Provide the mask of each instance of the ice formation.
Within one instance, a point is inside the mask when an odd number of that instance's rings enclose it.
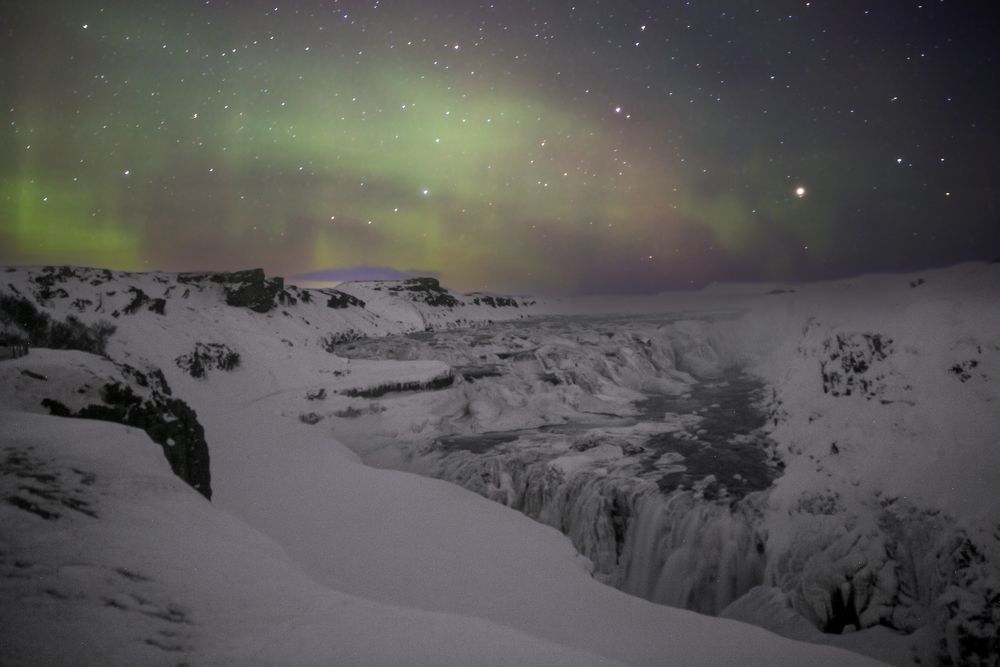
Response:
[[[281,545],[297,573],[330,589],[388,604],[472,616],[536,636],[532,649],[561,660],[650,662],[684,638],[654,639],[663,623],[688,628],[691,617],[580,582],[594,579],[653,602],[754,623],[797,639],[837,644],[895,662],[990,663],[999,652],[1000,497],[993,490],[1000,457],[996,446],[1000,315],[997,266],[966,265],[922,274],[918,290],[910,276],[879,276],[779,290],[746,288],[633,299],[565,301],[454,294],[430,279],[344,284],[336,290],[303,290],[253,271],[226,274],[131,274],[71,268],[8,269],[0,286],[6,336],[30,338],[36,347],[71,347],[73,353],[33,349],[27,357],[0,362],[4,415],[38,412],[102,417],[147,429],[169,461],[176,443],[165,429],[142,419],[144,400],[161,400],[167,380],[175,398],[191,405],[211,451],[213,502]],[[7,508],[23,531],[43,530],[50,503],[13,491]],[[799,655],[786,663],[847,660],[822,648],[808,660],[775,639],[758,655]],[[363,615],[381,612],[439,633],[449,620],[367,607]],[[687,645],[690,662],[723,662],[726,646]],[[495,502],[479,505],[448,485],[367,466],[397,469],[446,480]],[[722,620],[707,619],[690,638],[740,635]],[[501,504],[563,533],[584,561],[542,526],[520,524]],[[428,661],[460,662],[468,654],[421,645]],[[546,595],[581,609],[571,621],[548,607]],[[610,612],[633,620],[600,629],[598,619]],[[58,426],[13,417],[7,422],[57,432]],[[39,547],[5,538],[27,559]],[[17,450],[23,437],[8,429],[3,446]],[[495,630],[478,625],[467,630],[482,638]],[[178,643],[195,652],[193,636]]]

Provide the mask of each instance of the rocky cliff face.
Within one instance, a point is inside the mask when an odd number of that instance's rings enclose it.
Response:
[[[31,346],[58,349],[74,349],[99,354],[104,354],[108,340],[115,330],[115,326],[103,320],[86,325],[73,314],[68,314],[62,319],[53,317],[46,312],[38,308],[32,300],[15,292],[15,294],[0,294],[0,323],[3,327],[3,339]]]
[[[145,431],[154,442],[160,445],[173,472],[205,497],[211,499],[211,479],[209,453],[203,429],[194,410],[185,402],[156,391],[148,398],[137,395],[129,385],[118,382],[104,384],[100,391],[100,402],[90,404],[76,411],[53,399],[43,399],[40,404],[56,416],[103,420],[139,428]]]
[[[718,375],[725,359],[740,357],[731,348],[747,328],[724,319],[670,322],[614,319],[544,320],[479,329],[406,335],[346,343],[337,352],[354,358],[439,359],[462,371],[451,399],[432,410],[443,438],[412,437],[413,444],[394,460],[402,468],[454,482],[561,530],[593,564],[595,576],[632,594],[705,613],[732,613],[769,599],[784,620],[773,628],[785,634],[791,626],[805,638],[861,632],[912,634],[925,664],[978,664],[999,652],[998,551],[1000,532],[983,534],[953,515],[893,491],[886,481],[861,488],[858,472],[884,457],[900,468],[904,461],[881,452],[887,435],[909,439],[910,457],[929,455],[927,431],[897,426],[917,412],[941,410],[941,399],[929,400],[925,392],[942,384],[985,392],[989,347],[963,339],[944,359],[965,359],[960,365],[922,359],[923,347],[898,328],[885,331],[874,322],[834,330],[807,327],[796,345],[794,371],[802,375],[793,392],[776,393],[774,386],[743,392],[739,376]],[[667,393],[638,403],[652,426],[672,419],[669,433],[646,432],[633,426],[586,426],[582,420],[621,411],[609,399],[626,389]],[[950,447],[962,421],[946,411],[937,418]],[[772,610],[738,616],[757,625],[774,615]],[[405,447],[406,429],[399,428],[385,447]],[[757,428],[780,434],[782,445],[753,433]],[[379,418],[382,424],[393,420],[393,404],[385,403]],[[562,425],[550,416],[564,414],[581,422]],[[809,396],[787,415],[787,401]],[[985,422],[970,437],[992,432]],[[828,430],[834,417],[846,423]]]
[[[443,314],[436,326],[485,321],[479,302],[467,304],[430,277],[370,284],[383,297],[373,307],[347,290],[308,290],[286,285],[281,277],[267,277],[261,268],[230,272],[132,273],[82,267],[50,267],[5,268],[0,277],[0,340],[27,344],[34,352],[26,358],[15,383],[33,397],[31,408],[69,417],[103,419],[143,429],[161,448],[175,473],[208,498],[211,494],[208,445],[195,411],[167,384],[168,375],[176,387],[193,378],[203,385],[225,374],[243,371],[248,364],[258,368],[261,363],[241,353],[247,332],[259,332],[284,351],[316,348],[332,352],[335,344],[365,336],[432,327],[425,319],[410,325],[398,313],[414,305]],[[94,371],[84,378],[54,367],[36,371],[31,365],[50,356],[49,350],[75,350],[97,356],[80,366]],[[517,304],[492,301],[488,309]],[[263,324],[276,316],[284,322],[279,325]],[[70,397],[56,385],[72,386]],[[451,383],[451,373],[435,382]],[[271,338],[264,330],[282,332]],[[273,350],[256,355],[274,356]]]
[[[264,313],[270,312],[280,304],[295,303],[295,297],[285,290],[283,278],[279,277],[267,278],[263,270],[258,268],[233,272],[203,273],[194,273],[178,274],[177,281],[183,283],[194,283],[207,281],[220,284],[224,287],[225,302],[230,306],[249,309],[255,312]]]
[[[44,411],[56,416],[108,421],[141,429],[160,447],[173,472],[209,500],[212,494],[209,450],[203,427],[190,405],[174,395],[163,373],[157,369],[144,370],[79,351],[62,352],[45,349],[33,349],[27,356],[4,362],[0,367],[0,380],[5,384],[3,404],[19,406],[30,411]]]

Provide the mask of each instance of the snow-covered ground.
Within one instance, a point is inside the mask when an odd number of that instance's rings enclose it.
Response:
[[[429,280],[343,284],[333,291],[289,288],[260,274],[132,274],[69,268],[10,269],[0,274],[5,331],[33,334],[43,345],[97,349],[105,336],[107,356],[33,348],[29,356],[0,362],[4,494],[2,544],[4,626],[16,629],[0,646],[3,664],[76,662],[130,664],[164,660],[231,664],[395,663],[864,664],[859,655],[784,639],[756,627],[655,604],[602,584],[675,603],[770,627],[788,636],[847,646],[894,662],[996,659],[1000,497],[991,483],[1000,471],[996,375],[1000,354],[1000,266],[965,265],[913,276],[878,276],[811,286],[719,286],[697,294],[577,301],[453,294]],[[713,431],[713,402],[692,413],[686,406],[725,384],[734,366],[755,380],[761,423],[740,431]],[[752,483],[748,476],[702,479],[695,447],[711,440],[761,448],[773,473]],[[196,484],[205,467],[196,444],[174,442],[172,418],[152,424],[148,415],[167,403],[183,420],[193,407],[210,456],[210,503],[168,472]],[[497,483],[454,479],[477,493],[403,469],[449,479],[488,460]],[[69,414],[111,417],[132,427],[52,416],[54,400]],[[636,401],[660,395],[669,414],[653,416]],[[514,481],[506,467],[527,457],[532,474]],[[711,563],[729,567],[725,585],[712,583]],[[676,576],[699,576],[679,599]],[[449,436],[465,462],[441,455]],[[89,335],[101,321],[117,327],[111,335]],[[819,630],[865,629],[854,634],[820,635]],[[523,431],[491,442],[489,432]],[[658,583],[639,585],[655,569]]]
[[[613,660],[471,616],[407,608],[345,593],[310,576],[283,547],[227,512],[214,507],[171,475],[159,452],[142,432],[107,423],[3,412],[3,504],[2,604],[0,611],[4,633],[0,654],[4,665],[277,664],[512,664],[538,662],[548,664],[611,664]],[[325,541],[352,539],[350,526],[340,526]]]
[[[377,411],[356,406],[351,420],[332,419],[334,432],[373,462],[418,471],[453,481],[561,529],[594,564],[597,576],[629,592],[661,602],[748,620],[796,636],[871,628],[833,640],[905,664],[915,652],[926,659],[997,653],[997,523],[1000,499],[993,488],[998,466],[996,388],[989,381],[997,360],[999,325],[994,266],[970,266],[916,276],[874,277],[725,301],[721,295],[702,313],[686,303],[682,312],[654,317],[594,317],[505,324],[482,330],[351,342],[343,353],[359,357],[445,360],[455,368],[476,371],[450,395],[416,396],[380,402]],[[736,390],[740,382],[723,374],[736,365],[768,384],[765,401],[748,393],[745,402],[758,402],[768,441],[761,444],[753,414],[740,417],[713,386]],[[669,407],[667,419],[650,419],[627,408],[637,391],[681,394],[656,405]],[[761,466],[733,454],[753,451],[757,441],[761,459],[773,456],[785,467],[764,492],[753,481]],[[676,481],[687,473],[703,479],[679,491]],[[595,423],[617,414],[618,425]]]

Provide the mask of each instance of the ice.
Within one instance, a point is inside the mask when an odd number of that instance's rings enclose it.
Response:
[[[745,502],[732,509],[717,504],[701,502],[688,493],[676,493],[665,499],[657,495],[643,496],[636,509],[636,518],[625,546],[625,560],[627,564],[621,584],[623,590],[657,602],[715,615],[751,588],[763,582],[765,538],[761,531],[754,502]]]
[[[255,273],[185,276],[61,268],[21,268],[6,272],[0,292],[27,299],[53,318],[78,317],[85,325],[114,324],[106,358],[35,349],[25,358],[0,362],[6,446],[33,429],[46,436],[31,445],[69,472],[56,477],[83,488],[75,457],[122,438],[52,417],[28,417],[48,397],[78,411],[111,375],[145,392],[121,365],[162,373],[177,396],[196,408],[212,452],[213,504],[195,505],[163,470],[163,452],[150,448],[144,464],[114,454],[80,471],[122,476],[99,520],[109,532],[78,533],[93,561],[120,564],[117,555],[131,554],[164,584],[148,601],[168,616],[173,603],[208,621],[177,640],[191,656],[281,662],[303,649],[307,658],[456,663],[491,654],[497,661],[598,662],[656,663],[672,653],[688,663],[840,664],[852,656],[789,643],[741,625],[691,615],[666,605],[735,617],[806,638],[804,624],[839,635],[809,636],[895,661],[962,662],[996,654],[1000,498],[995,492],[1000,313],[997,266],[976,264],[923,273],[920,290],[911,289],[912,276],[872,276],[769,293],[764,287],[714,288],[703,293],[558,301],[520,298],[517,307],[490,305],[425,282],[346,284],[339,295],[286,287]],[[49,596],[23,618],[42,627],[61,608],[78,610],[50,626],[55,647],[95,632],[102,652],[123,644],[108,620],[132,605],[125,583],[96,593],[97,580],[49,545],[53,506],[26,497],[2,509],[19,522],[3,553],[62,562],[72,589],[109,602],[102,609]],[[294,592],[270,597],[209,585],[234,555],[216,536],[227,536],[237,553],[263,553],[280,567],[247,556],[237,585],[271,576]],[[175,362],[198,349],[229,349],[241,359],[196,376]],[[169,544],[187,563],[216,562],[204,575],[150,555],[154,544]],[[93,662],[149,662],[151,648],[128,646],[123,654],[96,652]],[[365,643],[367,625],[388,628],[385,653]],[[447,639],[456,633],[476,638],[468,652]],[[144,528],[122,527],[132,502]],[[88,510],[87,496],[68,495],[67,503]],[[18,650],[42,650],[29,632]],[[229,622],[218,621],[233,607],[242,611]],[[170,536],[154,528],[164,515]],[[25,590],[6,588],[5,602]],[[186,539],[204,550],[182,551]]]
[[[764,302],[736,317],[665,318],[655,328],[640,320],[574,320],[540,326],[518,322],[519,347],[534,350],[534,358],[521,356],[516,367],[476,380],[465,396],[487,395],[503,385],[516,397],[525,428],[544,422],[531,414],[535,404],[569,421],[563,431],[586,420],[581,406],[594,398],[607,399],[623,386],[641,394],[657,386],[649,376],[677,378],[682,399],[699,400],[691,393],[739,362],[772,384],[771,396],[759,396],[778,450],[772,454],[789,466],[749,512],[717,508],[699,498],[680,511],[664,509],[671,502],[646,489],[635,491],[623,477],[645,474],[622,458],[573,453],[575,442],[550,429],[537,438],[521,430],[512,442],[497,432],[463,447],[472,455],[419,450],[411,469],[454,481],[561,529],[594,564],[596,576],[629,592],[657,601],[715,613],[758,584],[778,586],[795,610],[817,630],[839,632],[885,625],[906,633],[921,629],[944,603],[951,557],[930,542],[906,537],[936,512],[946,511],[954,524],[942,529],[948,540],[974,540],[980,549],[997,554],[988,519],[997,498],[986,491],[984,469],[997,470],[996,451],[983,436],[997,431],[997,419],[982,402],[958,406],[952,394],[962,383],[976,388],[966,393],[988,404],[996,395],[983,384],[985,357],[998,351],[996,343],[976,338],[974,322],[997,321],[997,309],[981,301],[974,277],[982,268],[941,274],[965,319],[937,318],[928,332],[905,318],[928,316],[927,307],[917,304],[885,315],[883,294],[847,282],[814,288],[822,309],[795,295]],[[463,347],[461,331],[429,336],[409,358],[445,358],[460,364],[485,351],[490,363],[511,358],[502,335],[477,334],[477,344]],[[690,408],[709,428],[683,427],[679,437],[706,438],[731,411],[722,402],[708,401]],[[929,455],[946,477],[972,474],[973,487],[963,489],[966,503],[975,497],[976,507],[954,503],[961,485],[932,479],[927,461],[913,454],[914,447]],[[723,478],[739,488],[750,473],[737,467],[717,478],[707,474],[690,487],[694,496]],[[440,428],[475,433],[477,412],[463,413],[459,404]],[[666,451],[658,460],[660,470],[682,475],[692,463],[678,451]],[[920,349],[958,348],[975,361],[955,365]],[[919,650],[925,655],[961,654],[958,641]],[[959,450],[943,454],[937,442],[957,435]],[[531,373],[550,374],[552,383],[517,383]],[[822,324],[809,310],[819,310],[842,323],[835,327]],[[892,516],[896,505],[920,507],[902,520]],[[609,401],[601,410],[626,417],[630,411]],[[611,441],[610,434],[590,427],[595,441]],[[988,633],[985,627],[966,630],[968,638]],[[601,349],[602,330],[616,350]],[[900,297],[911,298],[905,281],[899,281]],[[643,557],[621,547],[638,543]],[[391,350],[395,340],[370,344]],[[982,572],[974,580],[984,583],[993,577]],[[958,382],[948,389],[949,373]],[[847,303],[846,293],[861,297]]]

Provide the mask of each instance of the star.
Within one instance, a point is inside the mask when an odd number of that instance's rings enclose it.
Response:
[[[843,269],[892,269],[895,262],[943,264],[979,256],[1000,242],[989,170],[1000,145],[996,113],[1000,90],[990,84],[992,34],[982,12],[956,3],[896,3],[869,11],[822,12],[801,0],[796,13],[722,10],[691,1],[672,12],[655,0],[637,0],[611,18],[595,3],[571,3],[570,15],[554,19],[543,3],[433,3],[352,3],[306,0],[253,10],[236,3],[102,3],[55,0],[21,4],[9,71],[0,72],[5,97],[4,130],[14,153],[0,164],[0,185],[16,220],[0,233],[0,263],[41,262],[141,267],[152,258],[164,268],[184,269],[191,260],[186,244],[202,235],[227,266],[267,256],[266,270],[291,274],[378,251],[381,262],[438,270],[452,287],[489,283],[497,288],[602,290],[607,283],[650,292],[688,284],[700,258],[708,264],[694,282],[778,273],[786,280],[814,278],[819,265],[799,261],[808,234],[816,227],[849,228],[863,218],[886,237],[903,211],[922,239],[956,225],[950,244],[913,246],[886,254],[878,244],[859,252],[847,232],[824,244],[824,276]],[[706,238],[705,246],[681,248],[691,263],[660,264],[671,251],[619,243],[618,234],[644,238],[655,229],[667,243]],[[555,239],[549,253],[522,253],[522,236],[535,221]],[[879,38],[880,57],[865,59],[863,37],[881,21],[899,28]],[[74,222],[97,211],[109,222],[94,236],[79,235]],[[65,34],[51,45],[56,68],[37,56],[36,34]],[[450,241],[459,217],[470,234],[462,253]],[[284,239],[280,252],[263,254],[263,238]],[[467,253],[486,249],[490,261],[467,262]],[[776,226],[808,208],[816,217]],[[663,273],[632,269],[641,257]],[[598,258],[591,264],[574,261],[576,250]],[[822,193],[805,183],[823,177]],[[764,252],[763,233],[777,241]]]

